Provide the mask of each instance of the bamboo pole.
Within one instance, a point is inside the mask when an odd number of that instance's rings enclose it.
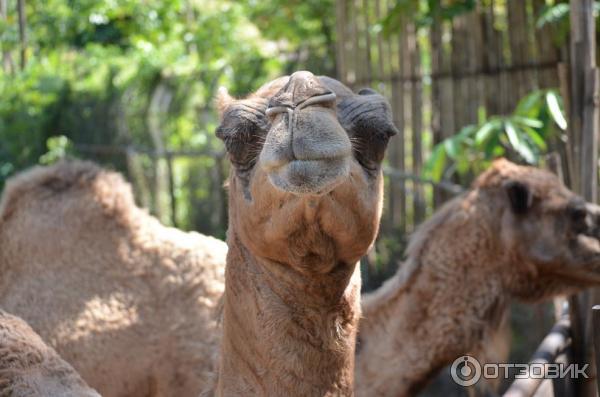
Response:
[[[571,30],[570,45],[569,130],[568,130],[570,159],[569,172],[572,188],[587,200],[595,202],[597,200],[598,130],[599,107],[598,100],[598,71],[596,64],[595,22],[593,15],[593,0],[571,0],[570,7]],[[573,326],[574,358],[577,363],[593,365],[593,354],[591,338],[592,332],[592,322],[590,318],[590,309],[592,304],[600,302],[599,290],[580,294],[570,299]],[[591,380],[582,380],[576,384],[578,396],[585,397],[596,396],[596,384]]]
[[[9,74],[14,72],[14,64],[11,52],[7,50],[2,50],[2,59],[3,69],[5,73]],[[9,4],[9,0],[0,0],[0,20],[6,21],[8,17]]]
[[[22,71],[25,67],[27,62],[27,40],[26,19],[25,4],[25,0],[17,0],[18,21],[19,25],[20,52],[20,67]]]
[[[421,72],[421,60],[420,47],[417,36],[418,32],[414,23],[409,25],[408,39],[410,58],[410,73],[414,78],[411,84],[411,107],[412,153],[412,170],[414,174],[419,175],[422,173],[423,160],[422,155],[423,114],[423,96],[422,81],[415,76],[420,76]],[[425,218],[425,201],[423,187],[421,184],[415,184],[414,188],[413,209],[414,213],[413,226],[417,225]]]
[[[338,79],[345,83],[347,79],[346,78],[346,72],[345,47],[346,39],[345,35],[346,15],[346,11],[345,0],[336,0],[336,29],[337,43],[336,48],[337,58],[336,62]]]

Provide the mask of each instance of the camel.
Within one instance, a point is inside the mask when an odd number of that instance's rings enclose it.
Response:
[[[220,300],[224,290],[224,267],[227,245],[222,241],[195,233],[187,233],[166,227],[135,205],[130,185],[117,173],[106,171],[89,162],[73,161],[29,170],[7,181],[0,207],[0,307],[24,319],[81,374],[88,383],[106,397],[189,396],[197,395],[212,383],[220,336],[219,321]]]
[[[75,370],[57,354],[55,350],[47,346],[29,325],[19,318],[0,310],[0,396],[7,397],[101,397],[98,393],[87,385]]]
[[[377,290],[363,297],[356,367],[356,396],[414,396],[439,370],[463,354],[473,355],[483,362],[500,362],[485,349],[503,328],[510,300],[516,299],[528,302],[536,302],[559,295],[570,294],[600,283],[600,208],[586,202],[567,189],[552,173],[535,168],[516,165],[505,160],[497,160],[489,169],[477,178],[471,190],[447,203],[415,232],[407,249],[407,259],[395,275]]]
[[[223,315],[223,332],[216,394],[220,396],[314,396],[353,395],[354,359],[356,328],[360,313],[360,272],[356,264],[372,244],[377,233],[382,205],[382,179],[381,164],[389,138],[396,132],[387,102],[372,90],[363,90],[355,94],[336,80],[315,76],[309,72],[297,72],[267,84],[245,99],[235,100],[222,91],[218,101],[222,117],[216,135],[224,141],[232,167],[229,180],[229,210],[228,247]]]
[[[121,270],[119,278],[134,278],[140,273],[131,258],[147,267],[158,265],[159,269],[169,263],[170,271],[163,273],[167,285],[170,279],[178,280],[187,292],[199,287],[198,299],[191,304],[172,303],[179,313],[179,328],[188,331],[178,333],[169,344],[182,347],[176,353],[160,357],[164,365],[178,369],[177,380],[182,384],[171,391],[167,386],[154,387],[151,392],[159,396],[194,395],[211,386],[211,373],[220,338],[220,327],[212,315],[212,309],[218,308],[223,289],[226,245],[221,242],[192,233],[185,233],[164,227],[135,205],[131,197],[131,187],[118,175],[86,162],[73,161],[27,171],[9,181],[0,208],[0,266],[5,283],[0,284],[0,306],[20,309],[34,324],[44,326],[44,335],[74,366],[85,370],[84,378],[105,396],[148,395],[148,384],[171,385],[173,373],[169,371],[144,373],[145,367],[137,368],[139,361],[117,356],[113,343],[119,348],[128,342],[143,356],[157,356],[155,345],[143,339],[132,344],[127,326],[115,333],[115,319],[123,317],[123,305],[110,302],[103,304],[100,297],[91,299],[73,286],[103,282],[95,272],[73,271],[88,257],[95,258],[93,266],[108,274]],[[363,296],[364,317],[360,322],[357,386],[357,394],[378,384],[390,385],[390,394],[395,386],[385,379],[405,372],[403,359],[391,362],[376,358],[368,361],[364,353],[378,355],[378,349],[364,347],[378,342],[381,329],[395,330],[399,322],[412,317],[406,305],[412,295],[386,285],[376,292]],[[478,334],[482,321],[489,321],[478,344],[488,348],[499,335],[497,323],[506,325],[506,305],[511,296],[502,295],[501,316],[490,316],[478,321],[464,321],[460,316],[454,325],[460,332]],[[420,267],[416,249],[412,248],[407,262],[389,283],[403,289],[408,276],[429,277],[429,272],[414,271]],[[442,209],[419,229],[412,241],[423,241],[444,224],[459,204],[453,204],[449,210]],[[444,291],[458,296],[450,301],[475,298],[498,300],[487,288],[489,283],[469,283],[470,297],[461,297],[465,288],[449,288]],[[445,280],[463,280],[463,266],[444,267],[444,278],[434,278],[435,282],[420,287],[435,292]],[[502,284],[500,277],[518,279],[522,267],[513,265],[495,273],[493,267],[478,277],[496,279],[492,284]],[[161,334],[165,325],[159,321],[142,321],[135,328],[145,326],[145,332],[137,335]],[[389,306],[389,315],[371,316],[380,295]],[[124,367],[123,359],[128,359],[127,371],[105,373],[108,359]],[[439,359],[424,364],[428,375],[444,365]],[[419,389],[416,385],[424,382],[424,377],[412,377],[405,388]],[[460,354],[483,350],[476,344],[467,344]],[[53,283],[69,276],[68,291]],[[81,244],[61,243],[65,236],[76,236]],[[403,331],[398,338],[410,345],[413,338]],[[436,344],[426,343],[421,352],[436,351]],[[494,168],[517,167],[500,161]],[[536,173],[521,173],[524,179],[535,178]],[[47,312],[59,317],[62,309],[67,311],[62,317],[48,318]],[[395,355],[405,345],[401,344],[389,352]],[[448,253],[453,257],[452,251],[438,249],[440,255]],[[552,200],[552,196],[541,196],[540,201]],[[72,315],[72,304],[81,309]],[[84,219],[88,226],[82,226],[76,219]],[[74,318],[78,325],[66,328]],[[139,394],[131,384],[141,385]],[[494,357],[487,362],[505,361]],[[31,251],[31,241],[39,241]],[[77,329],[78,333],[70,334],[68,329]],[[465,227],[478,226],[474,221]],[[517,273],[511,276],[504,274],[509,271]],[[462,203],[468,194],[457,200]],[[124,282],[113,278],[115,284]],[[31,300],[37,307],[27,305]],[[367,366],[361,370],[361,362]]]

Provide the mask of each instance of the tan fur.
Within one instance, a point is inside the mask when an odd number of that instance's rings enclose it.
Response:
[[[326,185],[325,192],[306,193],[314,188],[286,180],[285,167],[289,164],[278,157],[291,137],[286,126],[268,134],[257,165],[247,183],[233,171],[230,184],[229,205],[230,217],[221,357],[217,395],[229,396],[348,396],[353,394],[353,368],[356,328],[359,315],[360,274],[356,264],[371,244],[376,234],[381,210],[382,180],[380,171],[370,179],[349,152],[342,158],[350,167],[334,168],[340,159],[321,161],[326,182],[313,177],[310,170],[305,182]],[[332,144],[346,151],[345,133],[337,123],[332,107],[316,107],[308,120],[323,120],[324,124],[308,121],[295,127],[293,141],[294,153],[309,157],[316,150],[329,150]],[[246,101],[264,102],[292,79],[285,77],[264,87]],[[318,81],[304,73],[298,80],[307,84],[292,87],[290,97],[310,87],[322,90],[323,79]],[[272,125],[279,126],[287,119],[285,114],[271,119]],[[339,97],[346,95],[346,91],[339,91]],[[334,92],[337,86],[328,85]]]
[[[130,186],[116,173],[105,171],[90,163],[77,161],[35,168],[11,179],[7,184],[0,207],[0,307],[22,317],[38,331],[42,337],[76,368],[86,381],[106,397],[137,396],[194,396],[209,384],[220,335],[215,311],[223,292],[223,268],[227,247],[221,241],[195,233],[186,233],[164,226],[134,204]]]
[[[74,369],[57,354],[55,350],[47,346],[28,324],[19,318],[0,310],[0,397],[100,397],[98,393],[88,386]]]
[[[505,160],[499,160],[475,182],[473,189],[448,203],[418,229],[411,241],[407,251],[408,257],[397,273],[378,290],[363,297],[363,318],[360,323],[359,344],[356,366],[356,395],[361,396],[413,396],[442,368],[459,356],[468,353],[476,356],[483,362],[497,362],[500,357],[485,348],[503,331],[509,301],[514,298],[535,302],[560,294],[573,293],[600,281],[600,246],[584,236],[570,236],[564,217],[565,208],[577,198],[552,175],[539,169],[518,166]],[[506,182],[515,180],[527,184],[533,192],[531,214],[522,220],[511,211],[504,187]]]

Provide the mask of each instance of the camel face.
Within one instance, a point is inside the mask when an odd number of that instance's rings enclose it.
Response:
[[[216,134],[224,140],[237,175],[247,180],[251,171],[266,174],[272,186],[284,193],[319,195],[326,194],[349,178],[354,163],[370,173],[378,171],[389,137],[395,134],[396,130],[392,123],[389,107],[383,98],[370,90],[363,90],[356,96],[338,81],[324,77],[318,77],[303,71],[277,80],[263,87],[253,97],[238,101],[223,99],[220,104],[224,113],[222,123]]]
[[[233,169],[230,182],[231,217],[247,232],[240,235],[244,243],[270,259],[289,263],[312,262],[329,262],[335,251],[345,251],[344,262],[353,263],[367,250],[377,231],[381,207],[382,191],[381,163],[389,138],[397,132],[393,125],[389,106],[383,97],[370,90],[365,90],[355,94],[338,81],[325,77],[317,77],[309,72],[297,72],[288,77],[280,78],[264,86],[246,99],[234,100],[224,95],[218,100],[223,119],[216,133],[225,143]],[[315,247],[301,246],[301,241],[319,241],[322,249],[314,252]],[[298,241],[298,245],[290,247],[290,238]]]
[[[484,185],[494,186],[506,204],[500,222],[502,241],[522,265],[524,271],[531,272],[528,277],[538,277],[554,284],[558,283],[565,287],[586,284],[590,285],[600,282],[600,207],[586,202],[563,185],[556,176],[546,171],[530,167],[522,167],[501,160],[495,166],[503,178],[490,178]]]

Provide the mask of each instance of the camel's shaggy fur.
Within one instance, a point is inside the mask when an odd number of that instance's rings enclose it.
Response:
[[[353,371],[356,328],[359,315],[360,274],[356,264],[375,238],[381,212],[382,178],[380,165],[388,139],[394,130],[388,108],[382,97],[370,91],[357,95],[339,83],[327,78],[318,78],[307,72],[297,72],[291,76],[276,80],[245,100],[236,101],[228,98],[219,100],[224,115],[216,134],[225,141],[233,168],[230,180],[229,209],[230,216],[221,356],[217,394],[225,396],[348,396],[353,394]]]
[[[100,397],[98,393],[89,387],[75,370],[57,354],[55,350],[45,344],[30,326],[21,319],[0,310],[0,397]]]
[[[486,362],[502,362],[502,357],[496,356],[487,348],[503,329],[510,300],[539,301],[556,295],[576,292],[600,282],[600,245],[598,241],[598,207],[585,202],[571,192],[552,174],[535,168],[518,166],[505,160],[499,160],[476,180],[473,189],[448,203],[418,229],[407,248],[407,259],[395,276],[376,291],[363,297],[363,318],[360,323],[359,344],[356,366],[356,395],[361,396],[413,396],[439,370],[461,355],[469,353]]]
[[[8,181],[0,206],[0,307],[23,318],[80,373],[87,382],[105,396],[193,396],[209,383],[220,335],[216,311],[224,289],[223,278],[227,245],[216,239],[165,227],[134,204],[130,186],[116,173],[105,171],[89,162],[63,162],[49,167],[36,167]]]

